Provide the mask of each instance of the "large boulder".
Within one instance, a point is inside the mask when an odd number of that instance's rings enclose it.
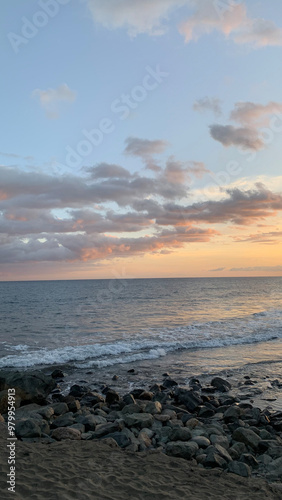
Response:
[[[18,438],[29,438],[40,437],[42,433],[39,421],[34,419],[24,419],[16,422],[15,429],[15,433]]]
[[[73,428],[65,427],[59,427],[53,431],[52,434],[52,438],[56,439],[57,441],[66,440],[81,440],[81,432],[78,430]]]
[[[44,404],[48,395],[57,385],[53,378],[39,371],[27,371],[23,372],[17,371],[1,371],[0,376],[0,391],[2,391],[11,388],[15,389],[16,396],[20,398],[25,403],[32,402],[40,404]]]

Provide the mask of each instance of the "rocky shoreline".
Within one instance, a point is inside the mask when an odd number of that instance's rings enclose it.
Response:
[[[190,464],[203,469],[220,469],[244,477],[261,477],[271,483],[279,483],[282,478],[282,411],[262,410],[229,393],[232,388],[230,382],[220,377],[214,377],[209,384],[202,385],[197,378],[191,378],[187,386],[180,386],[168,374],[164,374],[162,382],[153,384],[146,390],[142,388],[133,390],[129,393],[121,395],[109,386],[104,386],[93,392],[89,386],[74,384],[67,395],[62,395],[58,387],[64,376],[62,370],[55,370],[51,376],[38,372],[0,372],[0,420],[6,423],[8,416],[6,412],[8,388],[15,388],[16,395],[15,432],[17,439],[29,443],[41,442],[48,445],[62,440],[103,441],[113,448],[118,447],[124,450],[136,453],[146,451],[166,454],[171,457],[178,457],[188,460]],[[246,375],[244,384],[249,386],[253,384],[252,380]]]

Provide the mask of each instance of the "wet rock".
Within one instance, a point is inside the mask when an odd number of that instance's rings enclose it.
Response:
[[[124,406],[122,410],[121,411],[122,414],[130,414],[139,413],[143,410],[142,409],[139,405],[135,403],[136,404],[131,404]]]
[[[43,407],[36,411],[36,413],[40,415],[46,420],[50,420],[50,418],[54,415],[54,411],[53,407]]]
[[[52,438],[58,440],[56,441],[69,440],[81,440],[81,433],[78,429],[67,427],[58,427],[57,429],[53,430],[52,434]]]
[[[251,474],[251,468],[245,463],[237,461],[233,461],[229,463],[228,466],[227,470],[232,473],[244,477],[249,477]]]
[[[105,402],[105,398],[98,393],[97,392],[89,391],[88,392],[84,394],[80,401],[80,404],[83,406],[95,406],[96,404],[103,403]]]
[[[142,400],[149,400],[151,401],[154,395],[152,392],[148,391],[144,391],[139,395],[139,399]]]
[[[222,435],[212,434],[209,437],[210,440],[213,445],[218,444],[222,446],[223,447],[228,450],[229,448],[229,441],[227,437]]]
[[[247,449],[244,443],[242,442],[236,442],[230,447],[228,451],[233,460],[234,460],[238,459],[241,455],[247,451]]]
[[[89,387],[85,386],[77,385],[79,384],[74,384],[70,389],[69,395],[73,396],[76,398],[81,398],[86,394],[89,392]]]
[[[136,401],[133,395],[131,394],[127,394],[123,396],[123,402],[127,405],[135,404],[136,402]]]
[[[51,377],[55,379],[59,378],[61,379],[65,377],[65,375],[62,370],[58,369],[56,369],[51,373]]]
[[[164,388],[169,389],[178,385],[177,382],[169,377],[167,377],[163,382],[162,384]]]
[[[172,442],[168,442],[166,446],[166,453],[171,456],[184,458],[189,460],[193,458],[199,448],[197,444],[197,443],[190,441],[186,442],[180,441],[176,441]]]
[[[230,406],[224,413],[223,417],[225,422],[229,423],[238,420],[241,416],[243,412],[243,410],[237,405],[233,405],[235,406]]]
[[[242,442],[248,446],[249,446],[255,450],[257,450],[261,439],[255,432],[249,429],[241,427],[238,427],[233,433],[232,437],[234,441],[237,441]]]
[[[107,420],[105,418],[91,414],[89,415],[83,416],[78,418],[78,423],[82,423],[85,427],[86,432],[90,431],[94,431],[96,430],[96,426],[102,424],[107,424]]]
[[[193,411],[200,405],[204,402],[203,401],[199,394],[194,392],[194,391],[179,387],[178,386],[176,390],[175,388],[175,395],[177,399],[177,401],[185,405],[188,410],[192,412]]]
[[[222,392],[228,392],[231,388],[231,384],[227,381],[223,379],[220,377],[216,377],[212,379],[211,384],[214,387],[219,391]]]

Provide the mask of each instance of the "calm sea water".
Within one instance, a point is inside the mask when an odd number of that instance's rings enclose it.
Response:
[[[233,278],[97,280],[28,282],[0,282],[0,367],[30,367],[68,363],[78,368],[108,367],[134,361],[158,359],[171,356],[187,362],[188,357],[198,357],[203,364],[205,359],[211,359],[220,347],[222,358],[234,345],[241,353],[243,348],[252,355],[251,347],[260,345],[262,351],[273,342],[279,345],[282,338],[282,277],[266,278]],[[274,352],[277,360],[277,348]]]

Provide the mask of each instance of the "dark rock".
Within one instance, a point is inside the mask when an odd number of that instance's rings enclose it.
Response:
[[[66,414],[59,416],[52,422],[51,426],[52,428],[63,427],[68,427],[76,422],[74,420],[73,413],[71,412],[67,413],[64,413]]]
[[[240,462],[244,462],[245,463],[251,467],[254,468],[254,467],[258,467],[259,464],[255,457],[252,454],[248,453],[244,453],[240,458]]]
[[[175,441],[173,442],[168,442],[166,446],[166,453],[171,456],[178,457],[179,457],[190,460],[194,457],[196,453],[199,448],[197,444],[198,443],[196,443],[192,441],[185,442],[181,441]]]
[[[69,410],[68,405],[64,402],[60,402],[58,403],[54,403],[53,402],[52,407],[54,411],[54,414],[57,416],[62,415],[68,412],[69,412]]]
[[[105,398],[98,393],[96,392],[91,392],[93,391],[85,393],[80,402],[81,405],[84,406],[94,406],[99,403],[103,403],[105,402]]]
[[[52,438],[56,439],[57,441],[66,440],[81,440],[81,432],[78,430],[74,428],[66,427],[59,427],[55,429],[54,429],[52,433]]]
[[[249,446],[255,450],[257,450],[261,439],[255,432],[249,429],[241,427],[238,427],[234,432],[232,436],[233,440],[236,441],[242,442],[248,446]]]
[[[121,430],[121,427],[119,423],[118,422],[114,422],[114,423],[101,424],[97,426],[95,430],[92,435],[93,437],[93,439],[98,439],[104,436]]]
[[[237,461],[233,461],[229,463],[228,466],[227,470],[232,473],[244,477],[249,477],[251,474],[251,468],[245,463]]]
[[[111,438],[115,440],[119,447],[124,448],[130,445],[131,444],[131,440],[125,433],[121,432],[115,432],[105,435],[107,436],[100,438],[104,440],[105,439]]]
[[[139,399],[139,397],[144,391],[144,389],[135,389],[131,391],[131,394],[134,398]]]
[[[115,403],[119,402],[120,398],[119,394],[115,391],[113,389],[109,389],[106,394],[106,403],[110,405],[114,404]]]
[[[131,369],[127,370],[127,373],[133,373],[136,371],[134,369]]]
[[[207,454],[205,460],[203,461],[203,465],[206,467],[211,468],[218,467],[222,468],[226,467],[227,463],[224,459],[224,458],[219,455],[218,453],[212,451],[208,453]]]
[[[64,378],[65,375],[62,370],[58,369],[56,369],[51,373],[51,377],[55,379],[58,378]]]
[[[191,432],[188,428],[184,427],[174,427],[169,435],[170,441],[188,441],[190,440],[192,436]]]
[[[163,382],[162,384],[164,388],[168,389],[174,387],[178,385],[177,382],[169,377],[167,377]]]
[[[137,399],[144,400],[152,400],[152,399],[154,395],[152,392],[147,391],[143,391],[139,396],[139,398]]]
[[[199,394],[194,392],[194,391],[179,387],[178,386],[175,390],[175,394],[177,401],[184,404],[189,411],[194,411],[197,407],[203,403],[203,401]]]
[[[133,395],[131,394],[127,394],[123,396],[123,402],[127,405],[135,404],[136,402],[136,401]]]
[[[119,379],[118,375],[114,375],[112,378],[113,381],[117,381]]]
[[[198,417],[205,418],[210,418],[215,414],[215,410],[213,409],[211,409],[205,406],[200,406],[198,412]]]
[[[22,420],[16,421],[15,428],[15,433],[18,438],[29,438],[40,437],[41,435],[41,429],[38,420],[32,419],[24,419]]]
[[[68,406],[68,410],[71,412],[75,413],[79,410],[81,406],[79,401],[78,400],[74,400],[74,401],[69,402],[67,406]]]
[[[14,388],[17,396],[19,398],[26,404],[31,402],[41,404],[46,404],[46,398],[56,386],[55,380],[50,376],[48,376],[39,371],[28,371],[24,372],[14,371],[1,371],[0,378],[0,391],[2,391],[10,388]]]
[[[219,391],[222,392],[228,392],[231,388],[231,384],[227,381],[223,379],[220,377],[216,377],[212,379],[211,384],[214,387]]]
[[[128,427],[146,428],[151,427],[154,422],[154,417],[149,413],[136,413],[132,414],[126,414],[122,417],[125,423]]]
[[[243,412],[243,410],[237,405],[232,405],[234,406],[230,406],[224,413],[223,417],[226,423],[237,421],[241,416]]]
[[[82,423],[85,427],[86,432],[90,431],[94,431],[96,430],[96,426],[102,424],[107,424],[107,422],[105,418],[90,414],[91,415],[87,415],[81,418],[79,418],[79,423]]]
[[[81,386],[77,384],[74,384],[70,389],[69,395],[73,396],[76,398],[81,398],[86,394],[89,392],[89,387],[85,386]]]
[[[210,440],[204,436],[196,436],[192,438],[192,442],[193,441],[197,443],[199,447],[204,449],[210,446],[211,444]]]

